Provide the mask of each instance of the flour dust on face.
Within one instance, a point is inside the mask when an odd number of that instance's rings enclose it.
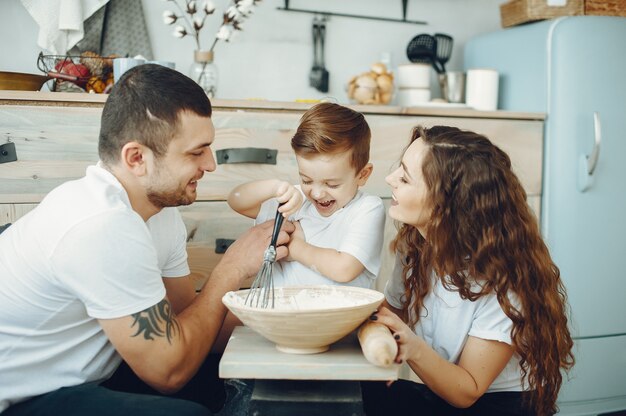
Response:
[[[351,164],[351,151],[334,154],[296,155],[301,181],[302,190],[308,200],[312,202],[318,212],[321,216],[328,217],[348,204],[355,196],[359,187],[364,185],[372,170],[372,164],[367,164],[359,173]]]

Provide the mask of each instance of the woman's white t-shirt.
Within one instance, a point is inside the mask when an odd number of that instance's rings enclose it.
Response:
[[[424,298],[424,307],[420,313],[420,318],[414,329],[415,333],[421,337],[442,357],[451,363],[458,363],[462,351],[469,336],[512,344],[511,338],[512,322],[503,311],[494,293],[483,296],[475,301],[466,300],[461,298],[458,292],[447,290],[439,278],[433,277],[433,286],[431,292]],[[513,391],[523,391],[522,378],[519,364],[520,356],[515,353],[500,374],[486,392]],[[397,255],[393,273],[385,288],[385,296],[388,303],[395,308],[402,309],[404,298],[403,267],[400,259]]]

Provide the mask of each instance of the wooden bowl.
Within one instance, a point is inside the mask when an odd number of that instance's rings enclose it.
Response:
[[[370,316],[383,301],[384,295],[376,290],[345,286],[332,286],[305,286],[277,288],[275,292],[276,307],[272,310],[246,306],[244,302],[249,289],[226,293],[222,300],[226,307],[247,326],[267,339],[275,343],[278,350],[289,353],[302,354],[320,353],[329,349],[329,345],[339,340],[354,330]],[[301,305],[299,309],[295,308],[297,304]]]
[[[51,78],[46,76],[33,74],[0,71],[0,90],[11,90],[34,91],[38,91],[42,88],[43,84]]]

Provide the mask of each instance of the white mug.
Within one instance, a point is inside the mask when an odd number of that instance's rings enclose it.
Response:
[[[498,98],[499,76],[498,72],[493,69],[480,68],[482,69],[468,69],[466,77],[466,92],[465,97],[467,105],[477,110],[486,111],[493,111],[497,109]]]
[[[113,66],[114,82],[117,82],[126,71],[136,66],[146,63],[145,59],[127,58],[115,58],[113,61]]]

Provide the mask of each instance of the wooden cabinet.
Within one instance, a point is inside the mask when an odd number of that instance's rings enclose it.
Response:
[[[13,141],[16,147],[18,161],[0,164],[0,223],[13,222],[30,210],[53,188],[66,181],[83,176],[87,166],[97,161],[97,146],[101,109],[107,96],[86,94],[7,92],[0,91],[0,144]],[[236,185],[246,181],[265,178],[279,178],[298,183],[297,165],[289,143],[302,115],[310,104],[214,100],[214,122],[216,129],[215,151],[243,148],[259,148],[277,151],[276,164],[256,163],[220,163],[215,172],[205,174],[198,186],[198,202],[180,209],[188,231],[188,251],[193,277],[200,287],[219,259],[225,241],[235,239],[253,222],[230,210],[225,201],[228,192]],[[378,195],[389,204],[390,190],[383,179],[397,163],[415,125],[450,125],[483,133],[511,156],[514,168],[525,187],[533,210],[539,215],[542,177],[543,114],[498,112],[481,112],[465,109],[419,108],[405,108],[386,106],[353,106],[356,110],[364,113],[372,130],[371,160],[374,166],[374,173],[365,188],[367,192]],[[389,218],[386,225],[383,266],[376,288],[383,289],[393,263],[388,244],[395,234],[394,224]]]

